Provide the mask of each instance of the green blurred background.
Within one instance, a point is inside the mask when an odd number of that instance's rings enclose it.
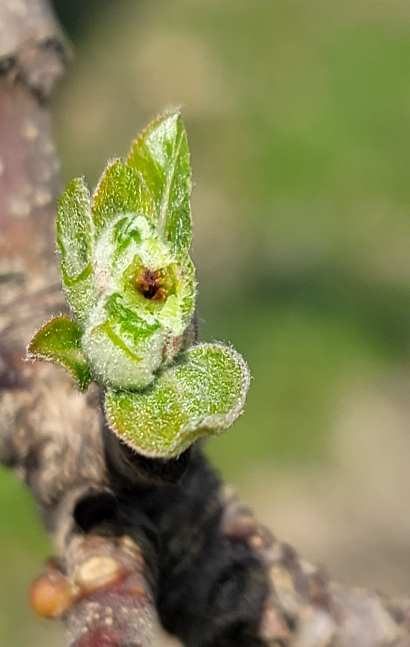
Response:
[[[410,589],[410,521],[406,506],[410,493],[410,58],[410,4],[403,0],[206,0],[55,0],[54,6],[73,44],[75,56],[55,97],[54,114],[65,181],[82,174],[93,186],[108,158],[124,154],[139,130],[164,109],[182,105],[190,143],[193,172],[194,257],[198,271],[201,339],[231,342],[248,360],[253,376],[246,412],[227,434],[206,447],[213,461],[276,534],[291,541],[306,557],[326,564],[330,572],[345,581],[400,594]],[[14,647],[58,645],[61,639],[56,629],[43,628],[27,609],[25,589],[51,549],[29,496],[11,473],[0,471],[0,644]]]

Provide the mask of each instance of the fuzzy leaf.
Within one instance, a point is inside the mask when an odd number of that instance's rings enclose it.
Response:
[[[73,281],[83,274],[90,262],[92,253],[92,220],[89,193],[82,179],[78,178],[73,180],[65,190],[58,202],[57,233],[57,240],[62,256],[62,263],[65,274]]]
[[[141,340],[148,337],[161,326],[158,322],[149,323],[135,312],[126,306],[123,302],[122,295],[115,292],[107,298],[106,310],[110,317],[112,323],[117,323],[121,331],[134,338],[136,344]]]
[[[172,366],[163,370],[151,386],[141,392],[107,391],[106,395],[105,408],[109,425],[124,441],[139,453],[152,457],[168,458],[179,455],[197,439],[203,436],[218,435],[229,427],[242,411],[250,380],[249,370],[243,359],[236,351],[218,344],[200,344],[185,352]]]
[[[155,206],[147,188],[137,172],[117,159],[112,162],[105,170],[94,193],[92,207],[94,223],[97,237],[102,230],[121,214],[128,214],[132,213],[144,215],[155,221]]]
[[[68,303],[73,312],[80,322],[84,322],[90,308],[96,300],[97,292],[92,273],[93,233],[93,227],[89,193],[83,179],[77,178],[70,183],[58,202],[57,229],[57,241],[62,257],[61,264],[62,278],[64,289]]]
[[[51,361],[62,365],[69,371],[76,381],[80,390],[85,391],[88,387],[92,379],[85,359],[81,350],[81,344],[82,330],[75,322],[68,318],[62,316],[53,319],[47,323],[35,334],[28,347],[28,358],[36,360]]]
[[[191,242],[191,217],[190,206],[191,176],[187,138],[180,112],[166,114],[153,121],[134,143],[127,160],[127,164],[138,171],[146,184],[155,205],[157,221],[164,240],[170,241],[173,252],[179,255],[187,253]]]

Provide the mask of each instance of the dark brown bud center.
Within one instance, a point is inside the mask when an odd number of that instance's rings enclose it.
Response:
[[[146,298],[153,301],[164,301],[166,298],[166,291],[163,286],[165,282],[159,270],[153,271],[147,268],[141,269],[141,271],[136,280],[136,287],[143,295]]]

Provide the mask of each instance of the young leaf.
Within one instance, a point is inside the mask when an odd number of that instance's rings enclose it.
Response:
[[[155,207],[148,189],[135,170],[125,165],[119,160],[114,160],[105,170],[94,193],[92,207],[96,236],[97,238],[102,230],[121,214],[134,214],[144,215],[154,221],[155,217]]]
[[[249,369],[243,359],[236,351],[218,344],[200,344],[187,351],[170,367],[162,371],[152,385],[142,392],[106,391],[105,409],[109,425],[118,435],[124,441],[138,452],[150,457],[169,458],[180,454],[197,439],[203,436],[218,435],[227,429],[241,413],[250,381]]]
[[[186,134],[179,112],[173,112],[160,117],[149,125],[134,143],[127,160],[128,165],[139,172],[145,183],[155,204],[157,221],[164,240],[168,240],[174,253],[180,256],[188,252],[191,240],[191,216],[190,207],[191,173],[189,159],[189,152]]]
[[[92,273],[93,233],[93,227],[89,193],[83,180],[79,178],[74,180],[70,183],[58,202],[57,229],[57,241],[62,257],[61,262],[62,280],[67,300],[71,309],[79,321],[84,323],[91,307],[96,300],[97,292]]]
[[[80,390],[85,391],[92,380],[86,361],[82,353],[80,344],[82,335],[82,330],[75,322],[68,318],[62,316],[53,319],[47,323],[35,334],[28,347],[27,358],[35,360],[51,361],[62,365],[69,371],[76,381]]]

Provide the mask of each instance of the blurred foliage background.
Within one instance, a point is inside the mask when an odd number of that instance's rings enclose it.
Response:
[[[190,142],[193,170],[194,257],[198,272],[201,339],[231,342],[247,359],[254,377],[245,414],[225,436],[210,443],[206,452],[276,534],[292,542],[308,558],[325,563],[331,573],[348,583],[383,588],[392,595],[410,591],[410,520],[405,507],[410,493],[410,136],[410,5],[404,0],[252,0],[54,0],[54,6],[72,42],[75,55],[55,98],[54,115],[65,181],[82,174],[94,185],[107,158],[125,154],[138,131],[163,109],[182,105]],[[41,626],[28,612],[24,590],[51,549],[28,495],[12,474],[0,471],[0,644],[31,647],[59,644],[59,634]]]

